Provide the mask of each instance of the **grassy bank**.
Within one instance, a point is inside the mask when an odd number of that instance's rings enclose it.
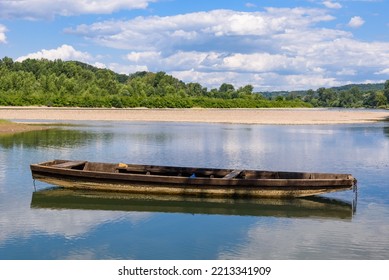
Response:
[[[31,125],[27,124],[17,123],[2,119],[0,119],[0,135],[5,135],[30,131],[39,130],[49,129],[51,127],[46,126],[36,125]]]

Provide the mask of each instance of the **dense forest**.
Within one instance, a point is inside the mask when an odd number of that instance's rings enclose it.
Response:
[[[389,109],[389,79],[383,84],[350,85],[340,87],[330,88],[320,88],[315,91],[311,90],[306,91],[301,94],[297,94],[292,92],[285,95],[286,99],[291,99],[298,98],[310,104],[315,107],[332,107],[355,108],[374,108]]]
[[[388,108],[389,92],[389,80],[381,86],[365,89],[357,85],[349,87],[333,88],[284,93],[278,94],[253,92],[254,88],[250,84],[236,89],[232,84],[224,83],[218,88],[209,90],[198,83],[185,83],[172,76],[162,72],[155,73],[149,72],[138,72],[130,75],[118,74],[110,70],[97,68],[90,65],[75,61],[49,60],[43,59],[39,60],[29,59],[19,62],[14,62],[11,58],[5,57],[0,60],[0,105],[7,106],[22,106],[33,105],[56,106],[101,107],[129,108],[134,107],[163,108],[189,108],[193,107],[214,108],[253,108],[286,107],[353,107]]]

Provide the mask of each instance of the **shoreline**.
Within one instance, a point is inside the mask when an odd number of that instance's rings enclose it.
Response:
[[[51,127],[35,125],[31,125],[20,123],[10,122],[4,123],[0,122],[0,136],[4,135],[8,135],[25,132],[41,130],[45,130],[50,128]]]
[[[241,109],[205,109],[201,108],[181,109],[155,109],[139,108],[123,109],[107,108],[41,107],[0,107],[0,118],[14,122],[37,121],[116,121],[143,122],[192,122],[215,123],[248,124],[296,125],[333,124],[349,124],[368,123],[389,120],[389,111],[379,110],[359,109],[291,108]]]

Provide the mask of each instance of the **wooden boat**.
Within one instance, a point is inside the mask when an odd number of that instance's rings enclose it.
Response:
[[[354,189],[356,179],[350,174],[287,172],[204,168],[144,165],[115,163],[106,163],[83,161],[61,160],[55,160],[30,165],[33,178],[45,182],[67,188],[139,193],[181,195],[247,197],[301,197]]]
[[[58,209],[120,211],[157,213],[170,213],[191,214],[249,216],[286,218],[317,219],[332,219],[348,221],[352,219],[356,205],[356,200],[352,202],[318,196],[301,198],[284,199],[270,198],[263,199],[257,198],[202,197],[192,196],[140,194],[132,193],[106,192],[87,190],[76,190],[55,187],[36,191],[32,194],[31,205],[31,209]]]

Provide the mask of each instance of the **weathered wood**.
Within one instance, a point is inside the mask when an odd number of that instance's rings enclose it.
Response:
[[[223,177],[223,179],[227,179],[225,180],[236,178],[238,176],[242,173],[242,170],[233,170],[233,171]]]
[[[88,161],[69,161],[65,162],[57,164],[51,165],[52,167],[61,168],[70,168],[82,165],[86,163]]]
[[[150,174],[159,175],[179,176],[188,177],[194,173],[198,176],[205,176],[210,177],[210,176],[222,178],[233,170],[221,169],[211,169],[188,167],[161,166],[143,165],[133,165],[129,164],[126,166],[121,166],[117,167],[118,171],[124,173],[133,173],[146,174],[149,172]]]
[[[69,188],[94,189],[109,191],[118,191],[153,194],[167,194],[213,196],[276,197],[299,197],[339,191],[351,190],[357,182],[351,174],[314,173],[247,170],[220,169],[206,168],[160,166],[94,162],[55,160],[30,166],[33,178],[53,184]]]

